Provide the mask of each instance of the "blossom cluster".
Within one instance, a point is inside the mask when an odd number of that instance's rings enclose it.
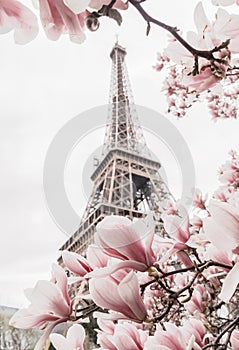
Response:
[[[239,15],[231,14],[221,8],[218,9],[214,21],[210,21],[207,17],[201,2],[196,7],[194,13],[194,18],[197,32],[187,32],[187,41],[192,47],[196,47],[199,52],[199,58],[194,50],[191,54],[178,40],[170,40],[169,44],[165,49],[163,55],[158,53],[157,62],[155,69],[159,71],[166,67],[167,73],[163,88],[168,100],[168,112],[179,118],[184,117],[188,109],[194,102],[201,101],[200,97],[205,95],[209,110],[213,120],[232,118],[237,118],[238,114],[237,110],[239,85],[238,84],[238,59],[239,47],[237,31],[239,24]],[[213,5],[219,5],[224,6],[231,5],[234,1],[213,1]],[[213,59],[209,60],[208,57],[202,57],[204,51],[213,54]]]
[[[219,179],[222,185],[214,194],[211,199],[197,191],[193,202],[193,210],[190,216],[180,202],[168,203],[161,218],[162,222],[156,226],[152,212],[143,218],[132,221],[128,218],[114,215],[105,217],[97,226],[93,244],[89,246],[85,257],[74,252],[62,251],[63,268],[53,264],[52,281],[39,281],[34,288],[26,293],[30,303],[28,307],[17,312],[10,321],[11,325],[21,328],[31,328],[45,325],[45,332],[34,349],[41,350],[48,336],[57,350],[84,350],[85,331],[80,323],[92,313],[98,324],[97,333],[97,346],[103,350],[157,350],[180,350],[231,349],[235,350],[239,348],[239,314],[238,310],[239,256],[239,214],[238,210],[239,156],[231,150],[229,160],[219,169]],[[68,333],[64,335],[54,333],[54,327],[60,323],[64,323]],[[72,283],[78,283],[79,287],[77,293],[71,295]],[[83,306],[85,300],[91,300],[87,307]]]
[[[111,0],[36,0],[36,6],[39,10],[41,23],[49,40],[56,40],[64,33],[68,33],[71,41],[78,43],[82,43],[85,39],[85,30],[86,20],[93,10],[97,10],[101,9],[103,5],[108,5]],[[37,17],[34,12],[17,0],[0,0],[0,33],[5,33],[14,30],[14,38],[16,43],[20,44],[24,44],[34,39],[37,35],[39,30]],[[127,9],[128,5],[124,0],[117,0],[113,7],[122,10]]]

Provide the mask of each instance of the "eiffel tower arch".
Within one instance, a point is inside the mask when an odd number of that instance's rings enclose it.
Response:
[[[67,250],[84,255],[88,247],[93,241],[95,231],[95,227],[106,215],[120,215],[125,216],[131,219],[138,218],[145,216],[148,210],[153,211],[156,222],[159,222],[160,218],[162,205],[171,195],[159,172],[161,165],[158,161],[154,160],[146,144],[137,114],[132,95],[126,66],[125,62],[126,50],[117,43],[116,43],[110,54],[112,61],[112,67],[110,93],[110,97],[103,149],[102,158],[91,177],[93,184],[93,189],[77,231],[63,244],[60,250]],[[60,258],[58,263],[63,263]]]

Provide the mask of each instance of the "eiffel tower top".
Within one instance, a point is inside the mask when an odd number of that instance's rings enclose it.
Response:
[[[108,112],[108,117],[107,121],[103,151],[104,157],[111,149],[119,149],[143,156],[151,159],[151,155],[149,149],[147,148],[134,103],[125,62],[126,49],[119,45],[117,40],[110,54],[112,61],[111,86],[110,87],[110,98]]]

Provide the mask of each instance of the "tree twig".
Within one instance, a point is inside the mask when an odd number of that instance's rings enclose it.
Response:
[[[200,50],[193,47],[184,39],[180,36],[178,29],[176,27],[170,26],[156,19],[151,16],[145,11],[141,5],[141,2],[140,2],[136,0],[128,0],[138,11],[140,13],[147,23],[147,34],[148,34],[150,26],[150,22],[158,26],[171,33],[177,40],[179,42],[194,56],[195,62],[194,70],[193,70],[192,74],[198,74],[198,67],[197,62],[199,57],[200,57],[204,58],[212,63],[212,62],[216,62],[227,65],[228,64],[225,60],[218,58],[216,58],[213,54],[216,52],[218,52],[224,48],[227,48],[231,40],[227,40],[220,45],[215,47],[211,50]]]

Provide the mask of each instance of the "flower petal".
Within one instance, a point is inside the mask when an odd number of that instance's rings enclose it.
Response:
[[[143,272],[147,270],[148,267],[144,264],[130,260],[125,260],[125,261],[110,265],[110,266],[103,268],[96,269],[84,276],[87,278],[94,278],[106,277],[113,274],[114,273],[121,269],[131,269]]]
[[[120,283],[118,287],[118,292],[122,299],[129,307],[132,311],[132,313],[136,316],[136,320],[141,320],[142,322],[145,318],[147,314],[146,308],[141,297],[140,292],[138,280],[135,273],[132,271],[128,273]]]
[[[85,338],[85,331],[81,324],[74,324],[68,329],[67,333],[67,337],[66,337],[68,342],[69,350],[75,349],[80,350],[84,350],[83,345]]]
[[[33,12],[25,6],[19,2],[14,0],[0,0],[0,33],[5,33],[14,28],[14,39],[17,44],[25,44],[31,41],[37,36],[38,32],[38,27],[37,18]]]
[[[64,4],[71,9],[71,11],[77,14],[84,12],[88,6],[90,2],[90,0],[63,0]]]
[[[55,333],[51,333],[53,334],[50,334],[50,338],[51,342],[56,350],[72,350],[75,348],[69,349],[69,347],[67,345],[67,341],[65,337],[63,335]]]
[[[237,262],[230,271],[227,275],[223,283],[223,285],[220,295],[219,293],[219,297],[225,302],[228,303],[235,291],[239,282],[239,262]]]

